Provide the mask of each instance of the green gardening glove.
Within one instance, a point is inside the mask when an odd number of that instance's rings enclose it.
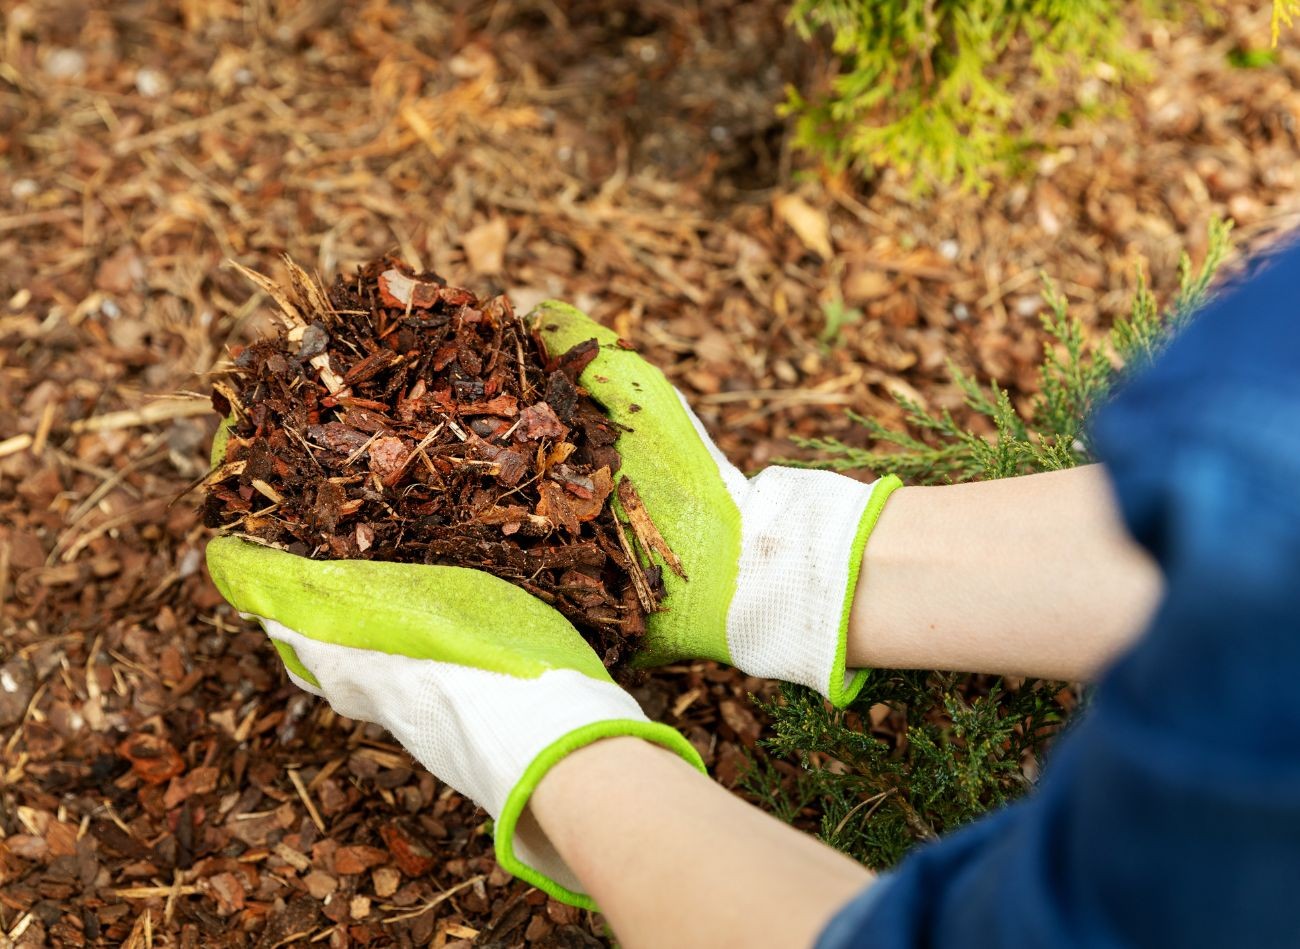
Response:
[[[889,494],[901,484],[893,475],[868,485],[835,473],[772,466],[749,480],[724,458],[680,395],[657,368],[620,344],[617,335],[567,304],[552,301],[541,304],[529,317],[552,355],[595,337],[601,349],[578,380],[624,430],[616,446],[622,458],[621,475],[631,478],[653,522],[682,564],[685,580],[665,567],[663,610],[648,618],[642,664],[657,664],[687,658],[707,658],[730,663],[748,674],[800,683],[816,689],[841,708],[860,691],[866,673],[846,670],[845,652],[849,614],[865,544]]]
[[[545,842],[519,826],[519,818],[539,781],[556,762],[574,750],[604,737],[631,735],[664,745],[704,771],[699,755],[675,729],[649,721],[633,698],[612,681],[596,654],[561,614],[513,585],[485,573],[464,568],[360,561],[314,561],[231,537],[217,537],[207,547],[208,570],[222,595],[246,617],[258,620],[271,637],[296,685],[327,699],[340,716],[381,724],[432,773],[482,806],[495,818],[495,853],[501,867],[563,901],[594,909],[575,876]]]

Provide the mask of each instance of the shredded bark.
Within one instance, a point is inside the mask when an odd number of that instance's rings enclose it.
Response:
[[[619,478],[618,429],[576,380],[599,350],[594,338],[551,357],[502,295],[483,300],[429,272],[417,274],[391,257],[365,264],[351,281],[339,278],[328,292],[291,262],[286,286],[239,268],[279,305],[280,330],[237,351],[229,377],[213,384],[212,406],[232,423],[224,457],[205,482],[204,520],[207,526],[312,558],[357,559],[453,565],[488,571],[553,605],[583,633],[609,668],[624,673],[648,613],[657,609],[664,591],[660,569],[643,567],[653,549],[680,574],[680,563],[649,519],[629,478]],[[625,533],[611,506],[615,483],[632,530]]]

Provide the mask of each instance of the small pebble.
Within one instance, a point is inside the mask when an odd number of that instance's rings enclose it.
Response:
[[[18,200],[25,200],[35,196],[40,190],[38,183],[34,180],[30,178],[20,178],[13,183],[10,190],[13,197]]]
[[[964,322],[970,318],[970,310],[964,303],[958,302],[953,306],[953,315],[956,320]]]
[[[938,249],[940,254],[948,261],[956,261],[960,252],[960,247],[957,241],[953,239],[947,239],[940,242]]]
[[[1016,300],[1015,307],[1016,312],[1019,316],[1028,317],[1035,315],[1042,309],[1042,302],[1040,298],[1036,296],[1022,296]]]
[[[139,94],[147,98],[157,98],[163,95],[167,90],[167,83],[162,73],[154,69],[146,67],[136,71],[135,85]]]
[[[182,557],[177,568],[179,576],[183,578],[195,574],[198,570],[202,559],[198,550],[190,547]]]
[[[73,49],[58,49],[50,53],[44,64],[44,70],[50,77],[58,79],[71,79],[80,77],[84,73],[86,66],[86,58],[80,51]]]

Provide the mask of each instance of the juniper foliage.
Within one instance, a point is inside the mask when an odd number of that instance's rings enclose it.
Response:
[[[794,0],[788,20],[804,39],[828,34],[836,68],[827,91],[812,93],[789,87],[783,113],[795,116],[794,143],[819,156],[833,168],[867,173],[887,165],[896,168],[919,191],[950,183],[981,189],[1020,153],[1045,141],[1049,125],[1105,106],[1097,91],[1120,80],[1139,79],[1147,73],[1147,61],[1127,38],[1128,10],[1171,18],[1201,14],[1213,19],[1225,0],[1204,0],[1188,5],[1155,0],[989,0]],[[1029,114],[1026,89],[1046,86],[1062,89],[1061,114]],[[1272,45],[1300,11],[1300,0],[1272,0]],[[1063,75],[1099,77],[1103,82],[1060,84]]]
[[[1092,460],[1085,424],[1090,412],[1112,387],[1119,366],[1145,363],[1155,356],[1169,332],[1176,329],[1203,302],[1214,275],[1229,248],[1230,222],[1214,221],[1210,226],[1205,261],[1196,269],[1185,254],[1180,263],[1180,288],[1167,310],[1161,311],[1141,272],[1128,315],[1117,320],[1105,342],[1089,343],[1082,323],[1069,315],[1067,302],[1049,278],[1043,277],[1047,313],[1041,319],[1047,335],[1039,377],[1039,392],[1026,416],[1017,411],[1007,391],[994,382],[986,388],[951,363],[948,370],[965,395],[965,406],[991,421],[996,435],[986,437],[963,427],[948,410],[936,412],[904,396],[896,399],[905,412],[907,429],[893,430],[872,419],[849,412],[873,442],[893,447],[861,449],[831,437],[800,440],[799,444],[818,453],[815,461],[793,461],[789,464],[843,471],[859,470],[890,471],[913,483],[939,483],[995,478],[1071,467]]]
[[[760,753],[742,780],[742,787],[774,813],[790,822],[816,821],[823,840],[875,868],[891,866],[915,843],[932,838],[1020,795],[1031,785],[1049,741],[1065,721],[1077,695],[1062,684],[1038,680],[1003,682],[993,677],[921,671],[872,670],[859,698],[845,711],[831,710],[819,695],[803,687],[784,685],[779,699],[764,705],[773,725],[762,744],[767,755],[800,761],[802,767],[790,776]],[[805,466],[842,470],[894,471],[912,483],[938,483],[995,478],[1065,468],[1093,460],[1084,421],[1114,384],[1121,367],[1131,370],[1156,356],[1168,336],[1202,303],[1229,246],[1230,223],[1211,224],[1206,260],[1196,268],[1184,254],[1179,291],[1163,310],[1140,278],[1129,311],[1103,340],[1091,341],[1055,286],[1045,280],[1047,342],[1040,371],[1040,392],[1023,415],[996,381],[986,388],[953,369],[970,410],[992,421],[996,436],[979,435],[962,426],[950,412],[935,412],[902,397],[909,430],[895,431],[858,416],[873,441],[887,443],[884,449],[859,449],[830,438],[805,441],[820,457]],[[888,727],[873,735],[871,709],[888,709]]]
[[[1271,41],[1274,48],[1278,45],[1283,27],[1293,26],[1295,17],[1300,16],[1300,0],[1273,0],[1273,8],[1271,22]]]

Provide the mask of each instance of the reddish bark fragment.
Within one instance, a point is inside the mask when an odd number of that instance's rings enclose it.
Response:
[[[365,446],[370,437],[369,433],[363,432],[339,422],[330,422],[323,425],[314,425],[309,427],[307,433],[311,441],[336,452],[349,455]]]
[[[408,446],[403,439],[393,436],[382,436],[375,439],[368,449],[371,469],[375,471],[381,479],[386,481],[402,469],[406,464],[409,455]]]
[[[508,394],[502,394],[490,400],[465,404],[458,406],[459,414],[463,416],[482,415],[497,415],[507,417],[514,417],[518,412],[516,396]]]
[[[173,779],[164,796],[164,805],[170,809],[179,805],[192,796],[204,794],[214,789],[219,778],[219,769],[205,766],[195,768],[181,776]]]
[[[547,473],[550,478],[564,485],[572,494],[581,499],[589,499],[595,494],[595,486],[592,479],[573,470],[566,464],[560,464]]]
[[[243,909],[245,905],[246,892],[242,883],[234,873],[224,872],[208,878],[205,882],[205,889],[216,899],[218,915],[229,916]]]
[[[579,530],[579,519],[574,508],[574,500],[561,485],[548,481],[541,484],[539,489],[541,497],[536,508],[537,514],[548,519],[557,526],[572,534],[577,534]]]
[[[184,771],[184,761],[178,752],[164,739],[150,733],[141,733],[123,740],[117,747],[117,753],[130,761],[133,772],[143,781],[148,784],[162,784]]]
[[[375,533],[374,528],[368,524],[357,524],[355,531],[355,538],[358,550],[363,553],[370,548],[374,543]]]
[[[419,877],[430,871],[434,865],[433,855],[426,847],[412,840],[396,825],[386,825],[380,828],[380,833],[397,867],[409,877]]]
[[[378,288],[383,302],[392,306],[407,308],[428,309],[439,301],[439,284],[419,281],[397,269],[389,269],[378,276]]]
[[[531,441],[547,438],[561,439],[567,435],[569,430],[559,419],[549,404],[542,402],[527,407],[520,414],[520,423],[516,430],[515,437],[517,441]]]
[[[527,456],[515,450],[494,445],[474,435],[472,444],[480,458],[495,465],[494,475],[505,485],[514,486],[519,482],[527,470],[529,460]]]
[[[580,375],[599,353],[599,342],[593,338],[575,345],[556,359],[551,368],[562,372],[572,381],[576,383]]]
[[[388,852],[380,848],[360,845],[342,846],[335,852],[333,864],[334,872],[345,875],[358,874],[387,863],[389,858]]]

